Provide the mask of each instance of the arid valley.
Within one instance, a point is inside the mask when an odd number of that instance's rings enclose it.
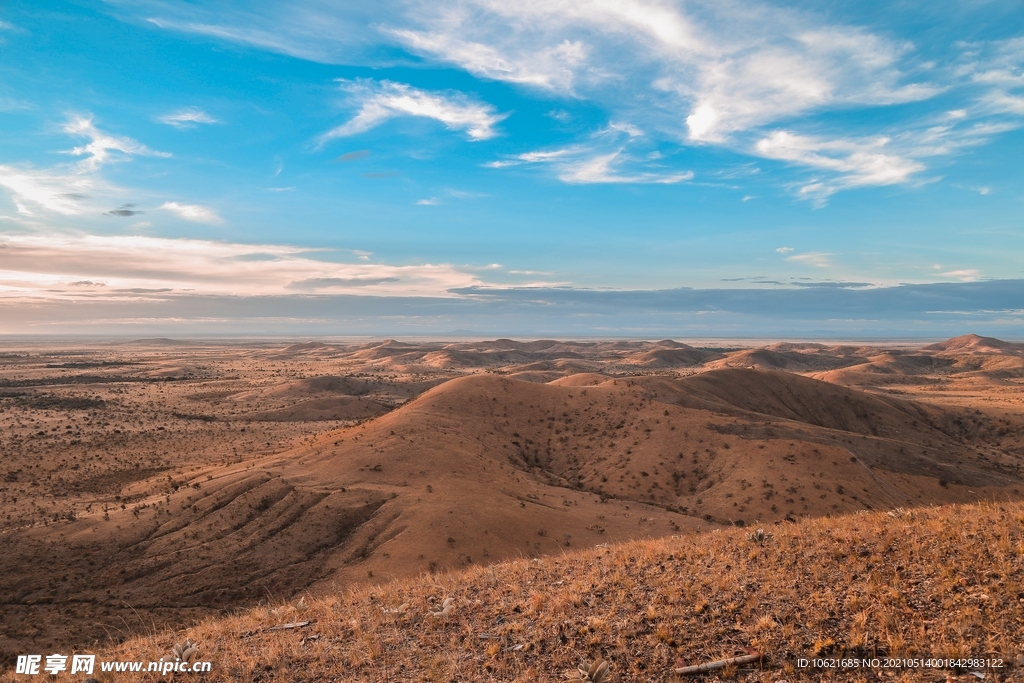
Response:
[[[553,557],[644,539],[684,538],[701,545],[731,527],[781,529],[809,520],[986,501],[1009,504],[1024,499],[1024,345],[969,335],[934,344],[687,344],[673,341],[259,342],[176,341],[5,343],[0,359],[0,496],[4,553],[0,557],[3,665],[25,651],[101,647],[250,607],[310,599],[514,560]]]

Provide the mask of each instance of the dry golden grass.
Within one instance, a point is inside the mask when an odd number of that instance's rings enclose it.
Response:
[[[611,663],[609,681],[676,681],[675,667],[733,656],[752,646],[768,656],[763,667],[720,670],[716,677],[746,680],[878,680],[875,672],[853,669],[827,673],[795,668],[800,657],[1002,657],[1008,667],[988,674],[987,680],[1021,680],[1024,636],[1024,503],[984,503],[811,519],[756,531],[738,529],[588,549],[541,559],[517,561],[394,582],[302,603],[259,608],[230,618],[206,621],[186,630],[136,638],[101,653],[101,659],[154,660],[187,637],[199,642],[200,658],[214,663],[206,681],[554,681],[600,657]],[[893,680],[942,680],[958,672],[921,669],[883,674]],[[312,621],[302,629],[267,631],[275,624]],[[447,598],[454,599],[446,616],[430,613]]]

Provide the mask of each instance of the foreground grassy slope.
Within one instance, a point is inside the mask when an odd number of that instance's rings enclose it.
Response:
[[[998,679],[1018,680],[1024,669],[1024,504],[1013,502],[864,513],[772,525],[761,540],[751,530],[733,529],[568,552],[561,556],[518,561],[398,581],[309,602],[257,609],[228,619],[207,621],[187,630],[131,639],[104,654],[108,658],[155,659],[187,636],[199,641],[202,659],[213,661],[214,673],[203,680],[278,681],[351,680],[367,681],[556,680],[585,660],[601,656],[611,662],[612,681],[675,681],[674,667],[742,654],[744,646],[756,648],[769,657],[763,668],[720,672],[723,677],[770,681],[820,678],[821,672],[794,669],[797,658],[814,656],[1001,657],[1007,662]],[[898,672],[894,680],[945,680],[947,671]],[[877,680],[873,673],[849,671],[830,674],[836,680]],[[448,616],[433,616],[428,610],[450,597],[455,600]],[[310,626],[291,630],[266,631],[276,624],[311,620]],[[387,612],[407,602],[404,614]]]

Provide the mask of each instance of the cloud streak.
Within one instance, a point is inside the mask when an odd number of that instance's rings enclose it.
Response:
[[[78,163],[82,171],[93,171],[107,163],[127,160],[133,156],[171,157],[170,153],[156,151],[129,137],[116,136],[102,132],[95,127],[92,117],[75,116],[63,126],[63,131],[69,135],[88,138],[88,142],[84,145],[68,150],[67,154],[86,157]]]
[[[814,181],[799,187],[800,196],[820,202],[840,189],[869,185],[880,186],[904,183],[914,174],[926,170],[924,164],[897,154],[885,153],[891,139],[883,137],[865,140],[839,139],[832,140],[795,134],[789,131],[777,130],[757,142],[755,148],[762,157],[795,163],[818,170],[830,172],[836,180],[829,181]]]
[[[787,261],[808,265],[818,268],[832,268],[834,264],[831,259],[831,254],[820,252],[805,252],[807,253],[796,254],[786,257]]]
[[[477,275],[446,264],[429,264],[398,266],[370,263],[360,257],[360,263],[339,263],[318,259],[319,252],[285,245],[251,245],[219,241],[138,236],[112,236],[48,233],[42,234],[0,236],[0,301],[28,297],[63,299],[81,297],[121,297],[129,290],[184,294],[247,296],[282,295],[303,291],[339,294],[349,292],[387,296],[450,296],[448,289],[484,285]],[[82,282],[105,283],[101,291],[82,291]]]
[[[342,282],[299,280],[287,294],[240,294],[184,293],[144,287],[129,288],[94,280],[72,283],[76,298],[37,297],[0,292],[9,329],[21,332],[81,334],[84,328],[100,333],[140,335],[141,331],[166,335],[212,334],[229,335],[398,335],[452,337],[454,329],[468,329],[491,336],[598,337],[618,336],[685,339],[745,337],[860,338],[946,338],[968,331],[1014,339],[1024,336],[1024,280],[1006,280],[908,285],[868,289],[857,283],[814,283],[805,287],[758,289],[581,290],[568,287],[501,288],[474,286],[456,288],[442,296],[379,296],[382,287],[400,288],[405,276],[380,273],[337,276]],[[369,279],[397,277],[399,281],[367,284]]]
[[[198,124],[215,124],[221,122],[197,107],[188,107],[183,109],[157,117],[159,122],[181,129],[191,128]]]
[[[165,202],[159,208],[175,215],[182,219],[194,222],[212,225],[218,225],[223,223],[223,219],[215,212],[212,209],[198,205],[188,204],[184,204],[176,202]]]
[[[340,87],[358,108],[353,118],[322,135],[319,140],[321,145],[334,139],[362,134],[393,118],[406,116],[426,118],[441,122],[447,129],[464,131],[470,140],[477,141],[492,138],[497,134],[494,128],[505,116],[497,113],[491,105],[474,101],[460,93],[446,93],[430,92],[392,81],[376,81],[361,79],[355,81],[339,80]]]
[[[112,188],[101,179],[79,169],[60,168],[52,170],[42,170],[29,167],[18,167],[0,164],[0,187],[4,187],[10,192],[17,211],[24,216],[34,216],[41,209],[66,216],[80,214],[87,210],[90,205],[87,201],[96,194],[112,194]]]
[[[555,149],[529,152],[485,164],[489,168],[499,169],[523,165],[548,167],[558,179],[569,184],[673,184],[690,180],[695,176],[692,171],[649,170],[660,155],[651,160],[640,161],[629,151],[643,133],[634,126],[624,123],[613,123],[606,128],[593,134],[587,142]]]

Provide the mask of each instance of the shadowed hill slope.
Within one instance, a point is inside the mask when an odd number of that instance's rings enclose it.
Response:
[[[1024,577],[1019,551],[1024,543],[1024,507],[1019,502],[854,515],[769,527],[760,535],[731,530],[710,536],[683,536],[589,549],[532,561],[516,561],[333,594],[324,599],[264,607],[221,620],[210,619],[181,633],[157,632],[100,652],[99,660],[154,660],[188,636],[199,644],[201,658],[215,665],[203,680],[371,681],[494,680],[521,682],[562,680],[585,661],[608,660],[612,681],[680,681],[673,669],[745,654],[748,646],[765,655],[765,662],[722,672],[724,679],[767,681],[871,680],[878,668],[800,669],[798,659],[939,659],[930,667],[891,668],[893,681],[1020,680],[1024,669],[1024,603],[1017,594]],[[983,658],[1001,666],[945,666],[947,659]],[[273,628],[296,620],[311,622],[299,633]],[[430,613],[450,598],[450,613],[438,618]]]
[[[863,434],[884,435],[899,438],[916,431],[917,421],[929,422],[931,418],[943,414],[941,410],[887,396],[879,396],[785,372],[734,369],[706,373],[678,381],[680,396],[686,404],[709,408],[732,408],[801,422],[820,427]]]

